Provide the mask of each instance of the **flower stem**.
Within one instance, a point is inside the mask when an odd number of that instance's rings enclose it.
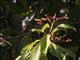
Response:
[[[53,26],[54,26],[55,20],[54,20],[51,25],[50,32],[51,34],[52,30]]]

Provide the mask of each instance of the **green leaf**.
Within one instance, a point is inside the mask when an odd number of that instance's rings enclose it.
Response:
[[[44,32],[45,29],[50,27],[48,23],[44,24],[46,25],[43,25],[41,29],[31,29],[32,32],[36,32],[35,31],[39,33],[42,32]]]
[[[42,29],[31,29],[32,32],[39,32],[37,33],[43,32]]]
[[[48,43],[50,41],[46,42],[47,40],[48,37],[49,39],[49,35],[48,35],[44,37],[39,40],[37,40],[26,46],[22,49],[21,54],[16,60],[48,60],[46,56],[47,55],[43,53],[46,52],[48,48],[48,45],[45,44],[45,42]],[[45,46],[40,44],[43,44],[44,42]],[[42,51],[42,46],[44,46],[43,49]]]
[[[71,50],[67,48],[64,48],[60,46],[53,43],[52,42],[52,46],[50,46],[49,50],[51,53],[53,55],[57,57],[58,57],[59,60],[66,60],[67,56],[69,56],[73,58],[73,60],[77,59],[76,58],[76,53]]]
[[[30,50],[25,52],[22,56],[21,60],[35,60],[33,59],[38,60],[39,60],[39,57],[41,53],[40,50],[40,46],[37,44],[34,48]]]
[[[54,56],[55,56],[60,60],[62,60],[61,54],[62,52],[62,50],[58,49],[57,45],[53,43],[52,43],[49,49],[50,53]]]
[[[32,43],[27,45],[23,48],[22,47],[21,54],[24,54],[26,52],[32,50],[30,49],[34,49],[32,48],[37,45],[39,42],[39,40],[37,40],[33,42]]]
[[[54,33],[60,30],[61,29],[56,28],[54,30],[53,28],[53,33]]]
[[[41,49],[45,55],[46,55],[46,54],[51,42],[50,41],[50,35],[46,35],[48,36],[44,36],[44,37],[40,39],[40,43]]]
[[[14,60],[20,60],[21,59],[21,55],[19,56]]]
[[[67,34],[67,30],[70,29],[75,31],[76,33],[76,29],[72,26],[67,24],[61,24],[59,25],[55,28],[54,28],[52,32],[54,33],[54,35],[58,34],[61,30],[66,32]]]
[[[51,26],[47,23],[43,26],[42,27],[42,28],[43,33],[45,29],[50,27]]]
[[[33,42],[32,43],[27,45],[22,48],[20,56],[19,56],[14,60],[27,60],[25,58],[29,55],[31,51],[39,42],[39,40],[37,40]]]
[[[77,30],[72,26],[68,24],[61,24],[57,26],[57,28],[66,29],[71,29],[75,31]]]

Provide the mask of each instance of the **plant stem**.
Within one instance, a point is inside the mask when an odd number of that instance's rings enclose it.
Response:
[[[50,32],[51,34],[53,26],[55,22],[55,20],[54,20],[51,25]]]

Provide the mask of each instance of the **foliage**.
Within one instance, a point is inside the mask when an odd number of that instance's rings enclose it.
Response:
[[[37,19],[34,20],[38,23],[36,24],[38,24],[43,28],[37,29],[31,29],[32,32],[36,32],[35,31],[39,33],[40,35],[40,33],[44,33],[43,37],[37,40],[36,40],[32,43],[24,47],[21,51],[21,53],[19,57],[15,59],[18,60],[48,60],[47,53],[48,53],[48,49],[49,51],[51,54],[51,55],[55,56],[60,60],[67,60],[67,58],[70,60],[72,60],[70,59],[76,60],[76,51],[77,51],[79,47],[77,46],[78,47],[72,46],[72,50],[71,48],[70,50],[70,47],[66,48],[61,46],[60,43],[64,42],[62,43],[65,44],[72,43],[73,39],[73,38],[68,36],[68,32],[69,34],[72,30],[75,32],[77,31],[76,28],[75,28],[72,26],[68,24],[60,24],[56,26],[58,27],[54,27],[55,22],[58,22],[60,19],[60,21],[64,20],[62,21],[69,19],[69,17],[67,17],[67,15],[61,17],[57,17],[55,13],[54,16],[45,16],[45,18]],[[71,30],[69,33],[68,30],[70,29]],[[65,31],[63,32],[60,34],[61,31]],[[64,38],[68,37],[67,38],[67,39]],[[58,44],[55,43],[58,42]],[[77,48],[75,49],[73,49],[73,48]],[[61,35],[62,34],[64,35]]]
[[[74,23],[72,22],[76,23],[79,19],[80,21],[80,4],[79,0],[72,0],[74,1],[70,0],[56,0],[52,1],[46,0],[43,1],[39,0],[16,0],[16,2],[12,2],[15,0],[1,0],[0,3],[1,14],[0,17],[0,25],[1,31],[0,29],[0,34],[4,34],[7,38],[5,40],[1,40],[2,38],[0,35],[0,45],[1,43],[0,47],[1,55],[2,55],[0,60],[4,60],[5,59],[10,60],[14,60],[19,53],[19,47],[22,48],[21,44],[22,45],[26,45],[24,43],[28,42],[29,44],[29,42],[34,40],[34,37],[36,41],[28,45],[23,48],[20,55],[17,59],[18,60],[25,60],[29,59],[30,60],[34,60],[34,58],[38,60],[48,60],[49,58],[48,52],[49,53],[50,51],[51,55],[49,56],[54,56],[61,60],[64,59],[62,60],[68,59],[66,60],[71,60],[73,58],[75,60],[76,56],[75,56],[77,51],[79,47],[76,42],[78,39],[74,36],[76,35],[80,35],[80,31],[77,30],[79,30],[78,28],[74,28],[72,25],[68,24],[69,23]],[[28,31],[27,31],[23,33],[22,31],[20,33],[19,31],[16,32],[14,28],[13,30],[14,23],[15,25],[17,27],[16,31],[21,25],[19,26],[17,26],[17,24],[19,24],[22,20],[18,20],[18,18],[21,19],[18,17],[17,19],[15,18],[19,15],[15,15],[18,14],[23,17],[27,16],[28,17],[32,16],[32,14],[34,14],[35,12],[35,16],[34,16],[36,19],[33,18],[31,21],[29,21],[31,24],[35,23],[35,28],[31,29],[28,28],[28,30],[32,30],[30,32]],[[2,47],[2,43],[9,44]],[[65,25],[65,21],[68,21],[69,18],[69,22],[67,23]],[[17,22],[19,23],[15,23],[13,22],[13,18],[14,18],[15,22]],[[33,35],[34,35],[32,39],[32,36],[31,32],[34,33]],[[74,24],[72,24],[76,27],[80,27],[79,25],[75,26]],[[71,17],[67,17],[68,14]],[[35,33],[36,31],[37,35],[36,37]],[[38,40],[37,38],[37,41],[35,37],[39,38]],[[37,57],[38,52],[39,54]],[[31,25],[30,25],[31,27],[33,26]],[[76,32],[77,32],[79,33],[77,34]],[[55,57],[54,60],[56,60]],[[26,33],[28,34],[23,34]],[[12,45],[10,46],[7,45]],[[8,55],[6,56],[3,55]],[[54,17],[53,15],[54,13]],[[12,17],[13,17],[12,19],[11,17]],[[13,27],[12,25],[13,23]],[[10,30],[9,28],[10,26]],[[9,39],[9,43],[8,41]],[[64,12],[61,12],[62,11]],[[42,17],[44,18],[41,18]],[[40,19],[37,19],[38,18]],[[61,24],[58,24],[59,23]],[[79,36],[78,37],[79,39]],[[23,43],[20,43],[21,42]],[[31,52],[28,52],[29,51]]]

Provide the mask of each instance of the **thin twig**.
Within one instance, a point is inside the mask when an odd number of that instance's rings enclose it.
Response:
[[[55,19],[51,25],[50,32],[52,32],[52,29],[55,22]]]

